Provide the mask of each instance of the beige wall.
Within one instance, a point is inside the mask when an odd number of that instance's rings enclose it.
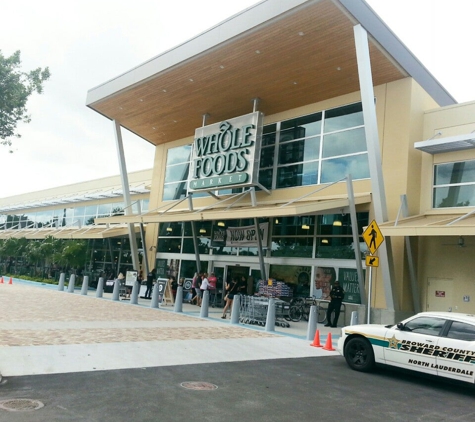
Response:
[[[475,250],[475,238],[470,236],[464,236],[465,247],[458,246],[458,236],[428,236],[416,238],[419,247],[416,251],[418,279],[421,292],[421,305],[423,310],[427,309],[428,301],[437,304],[437,300],[428,297],[428,280],[434,278],[453,280],[453,311],[474,313],[475,295],[475,261],[473,257]],[[424,115],[423,134],[419,141],[427,140],[433,137],[438,131],[442,134],[433,138],[437,140],[452,136],[470,133],[475,130],[475,102],[460,104],[426,111]],[[422,214],[429,211],[447,214],[454,213],[460,213],[461,208],[432,210],[432,196],[433,168],[434,164],[475,159],[475,149],[433,155],[419,151],[422,157],[421,174],[421,195],[418,213]],[[463,302],[463,296],[470,296],[470,302]],[[464,213],[472,211],[473,207],[463,209]]]

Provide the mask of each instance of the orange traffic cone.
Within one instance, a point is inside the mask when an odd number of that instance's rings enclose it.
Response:
[[[331,351],[335,351],[335,350],[332,346],[332,341],[331,332],[329,332],[327,338],[325,346],[323,348],[324,350]]]
[[[8,284],[12,284],[13,282],[12,278],[11,276]]]
[[[313,343],[311,344],[310,345],[314,347],[322,347],[322,345],[320,343],[320,334],[318,329],[317,328],[315,335]]]
[[[0,284],[3,284],[4,282],[3,277],[4,276],[0,277]]]

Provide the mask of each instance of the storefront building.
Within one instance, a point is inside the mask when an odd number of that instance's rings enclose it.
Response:
[[[130,130],[156,146],[147,209],[134,210],[128,190],[126,156],[120,162],[125,215],[96,219],[96,224],[125,225],[130,236],[132,256],[138,226],[146,227],[142,247],[150,267],[156,267],[160,276],[192,277],[197,270],[215,272],[221,282],[231,277],[247,277],[247,294],[265,290],[269,279],[276,280],[281,296],[304,295],[326,296],[333,281],[338,279],[346,291],[345,301],[366,304],[371,287],[372,322],[391,322],[421,309],[470,311],[472,261],[468,253],[473,234],[473,160],[474,103],[458,105],[363,0],[266,0],[232,17],[204,33],[87,92],[87,106],[113,121],[117,146],[121,149],[121,127]],[[371,284],[365,263],[366,245],[362,237],[363,229],[375,220],[386,238],[376,252],[381,265],[373,268]]]

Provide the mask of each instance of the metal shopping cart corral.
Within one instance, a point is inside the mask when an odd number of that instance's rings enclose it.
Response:
[[[260,296],[250,296],[240,295],[240,322],[245,324],[265,326],[267,317],[269,302],[269,298]],[[275,324],[278,326],[287,327],[287,329],[290,325],[285,319],[289,312],[290,307],[288,303],[281,300],[275,299]]]

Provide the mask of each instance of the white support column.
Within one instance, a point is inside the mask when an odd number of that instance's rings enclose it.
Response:
[[[113,120],[115,140],[118,154],[121,181],[123,193],[125,215],[131,215],[132,213],[128,176],[126,168],[125,157],[121,133],[120,124],[115,120]],[[135,223],[127,223],[128,229],[129,239],[132,257],[133,266],[136,271],[139,271],[139,267],[138,250],[135,232]]]
[[[360,25],[355,25],[354,31],[360,89],[362,104],[370,174],[372,187],[372,194],[373,207],[376,221],[382,223],[388,220],[385,190],[382,169],[382,163],[380,150],[373,85],[367,31]],[[391,311],[396,310],[395,291],[393,284],[394,275],[393,262],[392,260],[390,238],[386,238],[385,242],[379,247],[379,254],[385,294],[386,304],[387,309]]]

